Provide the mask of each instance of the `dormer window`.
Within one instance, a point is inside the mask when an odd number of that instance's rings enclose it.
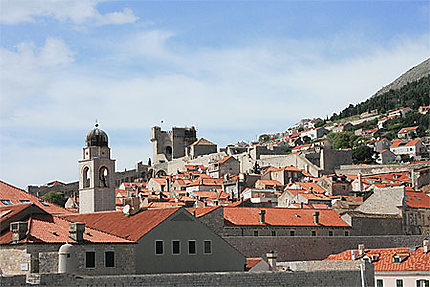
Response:
[[[400,257],[398,256],[394,256],[393,259],[393,263],[400,263],[401,261]]]

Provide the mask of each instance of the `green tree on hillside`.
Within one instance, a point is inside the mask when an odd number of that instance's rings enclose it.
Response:
[[[54,191],[49,191],[49,192],[45,194],[45,195],[41,197],[45,200],[58,205],[64,207],[66,200],[64,197],[65,196],[61,193],[58,193]]]

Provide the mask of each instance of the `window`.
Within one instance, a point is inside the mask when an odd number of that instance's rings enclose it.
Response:
[[[295,236],[295,231],[294,230],[290,230],[290,236]]]
[[[91,252],[86,252],[85,263],[86,268],[95,268],[95,252],[93,251],[89,251]]]
[[[403,287],[403,280],[401,279],[397,279],[396,282],[396,287]]]
[[[209,255],[212,254],[212,250],[211,241],[209,240],[205,240],[204,243],[204,253],[205,255]]]
[[[9,200],[1,200],[1,202],[5,205],[12,205],[12,202]]]
[[[156,255],[160,255],[164,254],[164,245],[162,240],[156,240],[155,243],[155,253]]]
[[[50,205],[46,202],[42,200],[39,200],[41,204],[45,206],[49,206]]]
[[[394,256],[393,259],[393,263],[400,263],[400,261],[401,261],[399,256]]]
[[[381,279],[377,279],[376,282],[376,286],[379,287],[383,287],[383,280]]]
[[[271,236],[276,236],[276,231],[274,230],[271,231]]]
[[[311,235],[314,236],[318,235],[317,234],[317,233],[314,229],[312,232],[311,230]]]
[[[115,253],[112,251],[106,251],[105,254],[105,267],[115,267]]]
[[[328,234],[329,236],[333,236],[333,231],[331,230],[329,230]]]
[[[20,200],[21,203],[30,203],[30,200]]]
[[[419,287],[430,287],[430,285],[429,280],[425,279],[420,279],[416,281],[416,286]]]
[[[349,236],[349,231],[345,231],[344,234],[345,236]]]
[[[180,241],[178,240],[173,240],[172,243],[172,254],[175,255],[179,255],[180,253]]]
[[[253,233],[254,236],[258,236],[258,230],[254,230]]]
[[[189,240],[188,243],[188,254],[191,255],[195,255],[196,253],[196,241],[194,240]]]

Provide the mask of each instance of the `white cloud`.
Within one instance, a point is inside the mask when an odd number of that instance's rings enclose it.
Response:
[[[326,57],[325,50],[333,47],[325,44],[296,41],[264,42],[244,47],[190,50],[171,46],[174,35],[166,31],[148,31],[109,45],[109,55],[104,55],[105,49],[99,53],[104,66],[117,65],[112,68],[115,72],[106,76],[102,67],[74,61],[73,53],[61,39],[48,39],[40,49],[29,43],[20,44],[16,51],[1,49],[1,69],[9,71],[1,76],[1,99],[9,102],[8,116],[0,119],[0,126],[4,131],[37,128],[43,130],[54,130],[89,129],[96,118],[107,132],[125,129],[146,130],[164,120],[166,129],[173,125],[197,125],[200,131],[199,136],[207,137],[205,131],[221,146],[230,142],[253,138],[258,132],[281,131],[302,117],[323,116],[339,111],[350,103],[357,103],[365,99],[414,65],[427,58],[430,51],[427,36],[415,39],[399,39],[389,47],[373,44],[366,45],[366,52],[338,58]],[[126,138],[111,138],[111,146],[121,168],[131,168],[136,161],[150,157],[150,143],[146,134],[137,133]],[[7,153],[23,153],[19,158],[5,158],[4,165],[35,165],[42,159],[42,155],[48,148],[28,148],[23,145],[5,149]],[[62,167],[66,178],[73,178],[76,159],[75,152],[80,152],[81,146],[77,146],[68,152],[56,147],[49,148],[52,154],[61,153],[59,164],[69,165],[73,162],[73,169]],[[52,170],[54,162],[48,162],[40,167],[38,184],[60,176]],[[148,59],[167,68],[150,74],[142,73]],[[145,138],[141,149],[135,146],[135,142],[141,142]],[[345,52],[347,47],[339,47]],[[213,133],[225,129],[226,132]],[[39,157],[31,158],[33,153]],[[135,70],[128,68],[131,64]]]
[[[44,18],[52,18],[64,22],[69,21],[75,24],[84,24],[88,23],[98,25],[134,23],[138,19],[129,8],[125,8],[120,12],[114,12],[102,14],[96,9],[97,4],[102,1],[96,0],[35,0],[1,0],[1,13],[0,22],[4,24],[13,25],[28,22],[35,22]]]

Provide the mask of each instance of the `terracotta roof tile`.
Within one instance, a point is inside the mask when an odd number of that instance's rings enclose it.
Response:
[[[314,218],[313,213],[316,211],[311,209],[287,208],[273,208],[243,207],[228,207],[230,206],[224,208],[224,218],[229,225],[268,226],[266,225],[281,226],[319,226],[342,227],[351,227],[346,222],[341,219],[339,215],[334,210],[328,209],[322,209],[318,211],[320,212],[319,219],[320,225],[314,224]],[[266,210],[265,219],[266,224],[259,221],[259,210]]]
[[[170,216],[179,210],[179,208],[162,208],[160,209],[153,209],[143,210],[133,215],[128,216],[119,211],[100,212],[83,214],[76,214],[64,216],[65,219],[75,222],[83,222],[87,225],[106,232],[131,240],[136,241],[149,232]]]
[[[423,247],[418,248],[398,248],[376,249],[366,249],[364,252],[367,256],[376,255],[378,259],[372,262],[376,271],[430,271],[430,252],[424,253],[423,251]],[[352,250],[348,250],[341,253],[337,254],[330,255],[325,261],[345,261],[352,260]],[[398,263],[394,263],[393,257],[396,255],[406,255],[406,257]],[[353,251],[358,255],[358,249]]]
[[[1,202],[1,201],[6,200],[10,201],[12,204],[33,203],[47,212],[51,214],[68,214],[72,213],[72,212],[53,203],[48,202],[45,200],[16,187],[15,187],[0,180],[0,200],[0,206],[8,206]]]

